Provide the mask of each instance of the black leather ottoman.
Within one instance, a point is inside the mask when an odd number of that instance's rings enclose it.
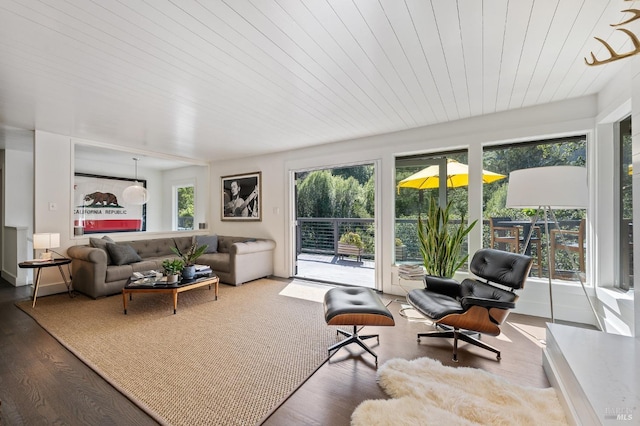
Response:
[[[379,340],[379,335],[358,335],[357,326],[394,326],[395,322],[392,315],[375,292],[370,288],[348,287],[337,287],[328,291],[325,295],[324,302],[325,320],[328,325],[353,325],[353,334],[339,329],[336,331],[348,338],[329,347],[328,352],[335,350],[352,343],[356,343],[373,356],[377,367],[377,355],[362,341],[375,337]]]

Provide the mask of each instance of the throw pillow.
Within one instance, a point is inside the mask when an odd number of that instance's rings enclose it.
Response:
[[[123,244],[107,243],[107,249],[115,265],[123,265],[132,263],[137,262],[142,260],[133,247]]]
[[[107,265],[111,265],[113,263],[109,253],[107,249],[107,243],[115,243],[115,241],[109,237],[108,236],[104,236],[100,239],[94,237],[90,237],[90,246],[96,248],[102,249],[107,255]]]
[[[218,243],[218,236],[214,234],[214,235],[201,236],[201,235],[196,236],[196,243],[198,247],[205,244],[208,246],[205,253],[217,253]]]

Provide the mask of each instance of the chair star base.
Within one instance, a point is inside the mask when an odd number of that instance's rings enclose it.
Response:
[[[420,342],[422,337],[453,338],[453,356],[452,358],[454,362],[458,362],[457,354],[458,344],[458,339],[468,343],[482,348],[488,350],[497,354],[497,360],[501,361],[501,355],[500,351],[492,346],[485,343],[476,338],[472,337],[472,334],[478,334],[480,333],[462,331],[458,329],[448,329],[448,330],[419,333],[417,336],[417,341]]]
[[[329,347],[328,351],[330,356],[332,351],[352,343],[356,343],[375,358],[376,368],[378,364],[377,355],[362,341],[375,337],[379,340],[378,335],[358,335],[358,326],[394,326],[395,322],[392,315],[382,301],[371,288],[347,288],[337,287],[326,292],[324,302],[325,320],[328,325],[347,326],[353,326],[353,334],[337,328],[337,334],[342,334],[348,338]]]
[[[357,344],[374,357],[376,368],[378,365],[378,360],[377,356],[370,347],[366,345],[363,341],[367,339],[376,338],[379,344],[379,335],[358,335],[357,330],[357,326],[353,326],[353,334],[337,328],[337,333],[341,334],[347,337],[347,338],[335,344],[328,348],[328,352],[331,357],[331,351],[340,349],[341,348],[352,343],[356,343]]]

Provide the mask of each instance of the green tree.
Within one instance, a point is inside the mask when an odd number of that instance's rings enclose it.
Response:
[[[337,217],[351,218],[366,217],[364,189],[355,178],[351,177],[345,179],[339,176],[333,176],[333,186],[335,189],[335,199],[333,215]]]
[[[373,170],[373,166],[358,166],[347,168],[307,172],[298,174],[298,217],[330,217],[363,218],[374,217],[374,204],[375,190]],[[362,178],[367,177],[363,185],[356,176]],[[358,169],[365,169],[359,172]]]
[[[418,190],[413,188],[397,188],[400,181],[419,171],[423,167],[405,167],[396,170],[396,188],[397,193],[395,206],[397,218],[417,218],[422,206],[425,205],[424,200],[428,200],[425,196],[425,191]]]
[[[349,167],[332,169],[332,174],[335,176],[339,176],[345,179],[352,177],[357,180],[360,185],[365,185],[374,174],[374,165],[360,165],[356,166]]]
[[[376,176],[372,175],[367,182],[364,187],[364,199],[365,205],[364,207],[367,215],[366,217],[375,217],[375,177]]]
[[[562,165],[584,166],[586,162],[586,142],[583,136],[563,141],[543,141],[518,145],[502,146],[496,149],[489,148],[485,150],[483,161],[483,167],[487,170],[507,175],[512,171],[526,168]],[[484,217],[508,216],[520,219],[526,219],[522,209],[509,209],[505,208],[508,183],[506,180],[483,186]],[[558,217],[568,219],[575,215],[577,211],[561,211],[556,213]]]
[[[178,187],[177,193],[178,209],[179,227],[189,229],[193,229],[194,207],[194,186]]]
[[[334,209],[335,197],[335,190],[332,176],[330,171],[326,170],[320,170],[309,173],[304,180],[298,182],[298,217],[332,217]]]

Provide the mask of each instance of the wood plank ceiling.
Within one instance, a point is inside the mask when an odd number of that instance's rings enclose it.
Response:
[[[411,128],[586,95],[599,91],[623,66],[622,61],[598,67],[586,67],[583,58],[592,50],[600,59],[609,55],[593,37],[598,35],[619,50],[631,49],[628,38],[608,25],[629,17],[621,11],[635,5],[621,0],[125,0],[0,0],[0,125],[23,129],[36,129],[197,158],[224,159],[268,153]]]

